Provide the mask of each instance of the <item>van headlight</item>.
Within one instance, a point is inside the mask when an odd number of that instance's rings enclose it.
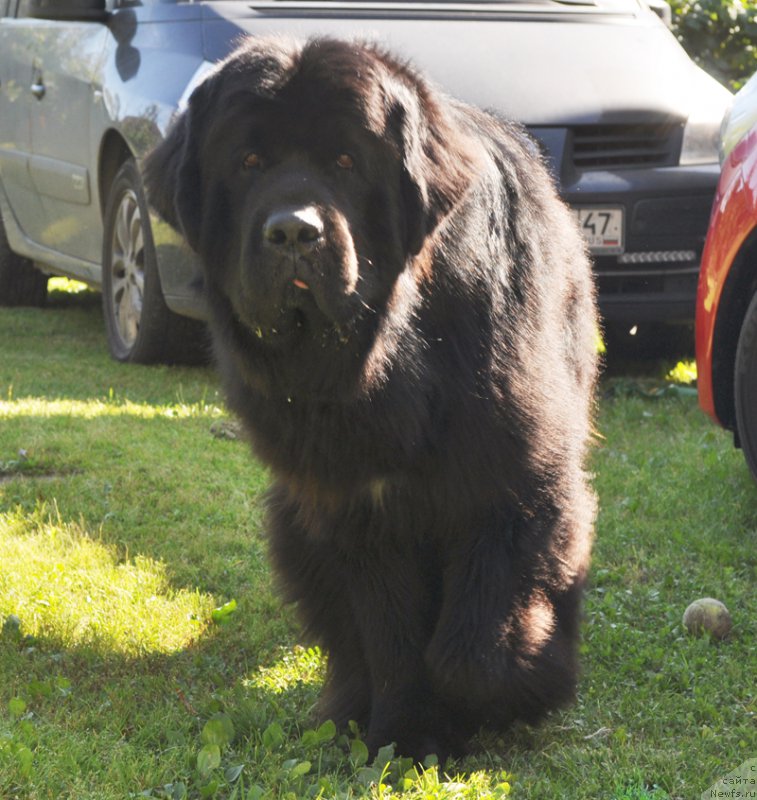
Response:
[[[719,162],[719,152],[721,124],[725,115],[729,108],[732,99],[730,95],[725,95],[725,102],[720,95],[714,102],[708,103],[694,111],[685,124],[680,158],[679,162],[681,166],[688,166],[708,164],[715,164]]]

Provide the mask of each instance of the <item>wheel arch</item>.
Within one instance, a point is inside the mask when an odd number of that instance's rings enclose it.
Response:
[[[111,129],[105,135],[101,144],[98,166],[98,180],[99,200],[101,217],[104,219],[108,197],[109,189],[118,171],[125,161],[134,156],[126,141],[118,131]]]
[[[757,289],[757,226],[751,232],[745,240],[733,261],[721,294],[713,337],[712,376],[714,406],[718,418],[724,426],[730,430],[735,430],[735,410],[734,380],[736,351],[740,332],[748,306]],[[722,313],[727,309],[729,313]]]

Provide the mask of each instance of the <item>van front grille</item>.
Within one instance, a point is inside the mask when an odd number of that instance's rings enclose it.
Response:
[[[684,124],[677,122],[669,122],[660,124],[645,124],[623,125],[610,124],[578,126],[571,129],[572,160],[575,167],[584,170],[647,166],[651,167],[676,165],[678,161]]]

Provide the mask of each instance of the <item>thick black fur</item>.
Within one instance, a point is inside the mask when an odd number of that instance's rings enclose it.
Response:
[[[454,754],[480,725],[503,728],[517,718],[533,722],[574,695],[580,602],[589,560],[595,504],[584,468],[596,367],[596,315],[590,269],[579,234],[528,137],[518,128],[439,94],[409,67],[374,46],[321,39],[300,43],[277,39],[250,39],[193,92],[188,108],[145,164],[151,202],[201,256],[215,350],[230,406],[243,419],[256,452],[275,475],[267,506],[271,557],[287,600],[296,603],[305,631],[327,648],[330,665],[320,713],[342,725],[352,718],[364,726],[371,750],[394,740],[405,755]],[[305,232],[284,234],[275,227],[282,214]]]

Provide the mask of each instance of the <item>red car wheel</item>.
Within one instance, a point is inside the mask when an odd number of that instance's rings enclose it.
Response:
[[[740,334],[736,355],[734,384],[735,392],[735,407],[738,435],[746,460],[753,475],[757,481],[757,293],[756,291],[747,310]]]

